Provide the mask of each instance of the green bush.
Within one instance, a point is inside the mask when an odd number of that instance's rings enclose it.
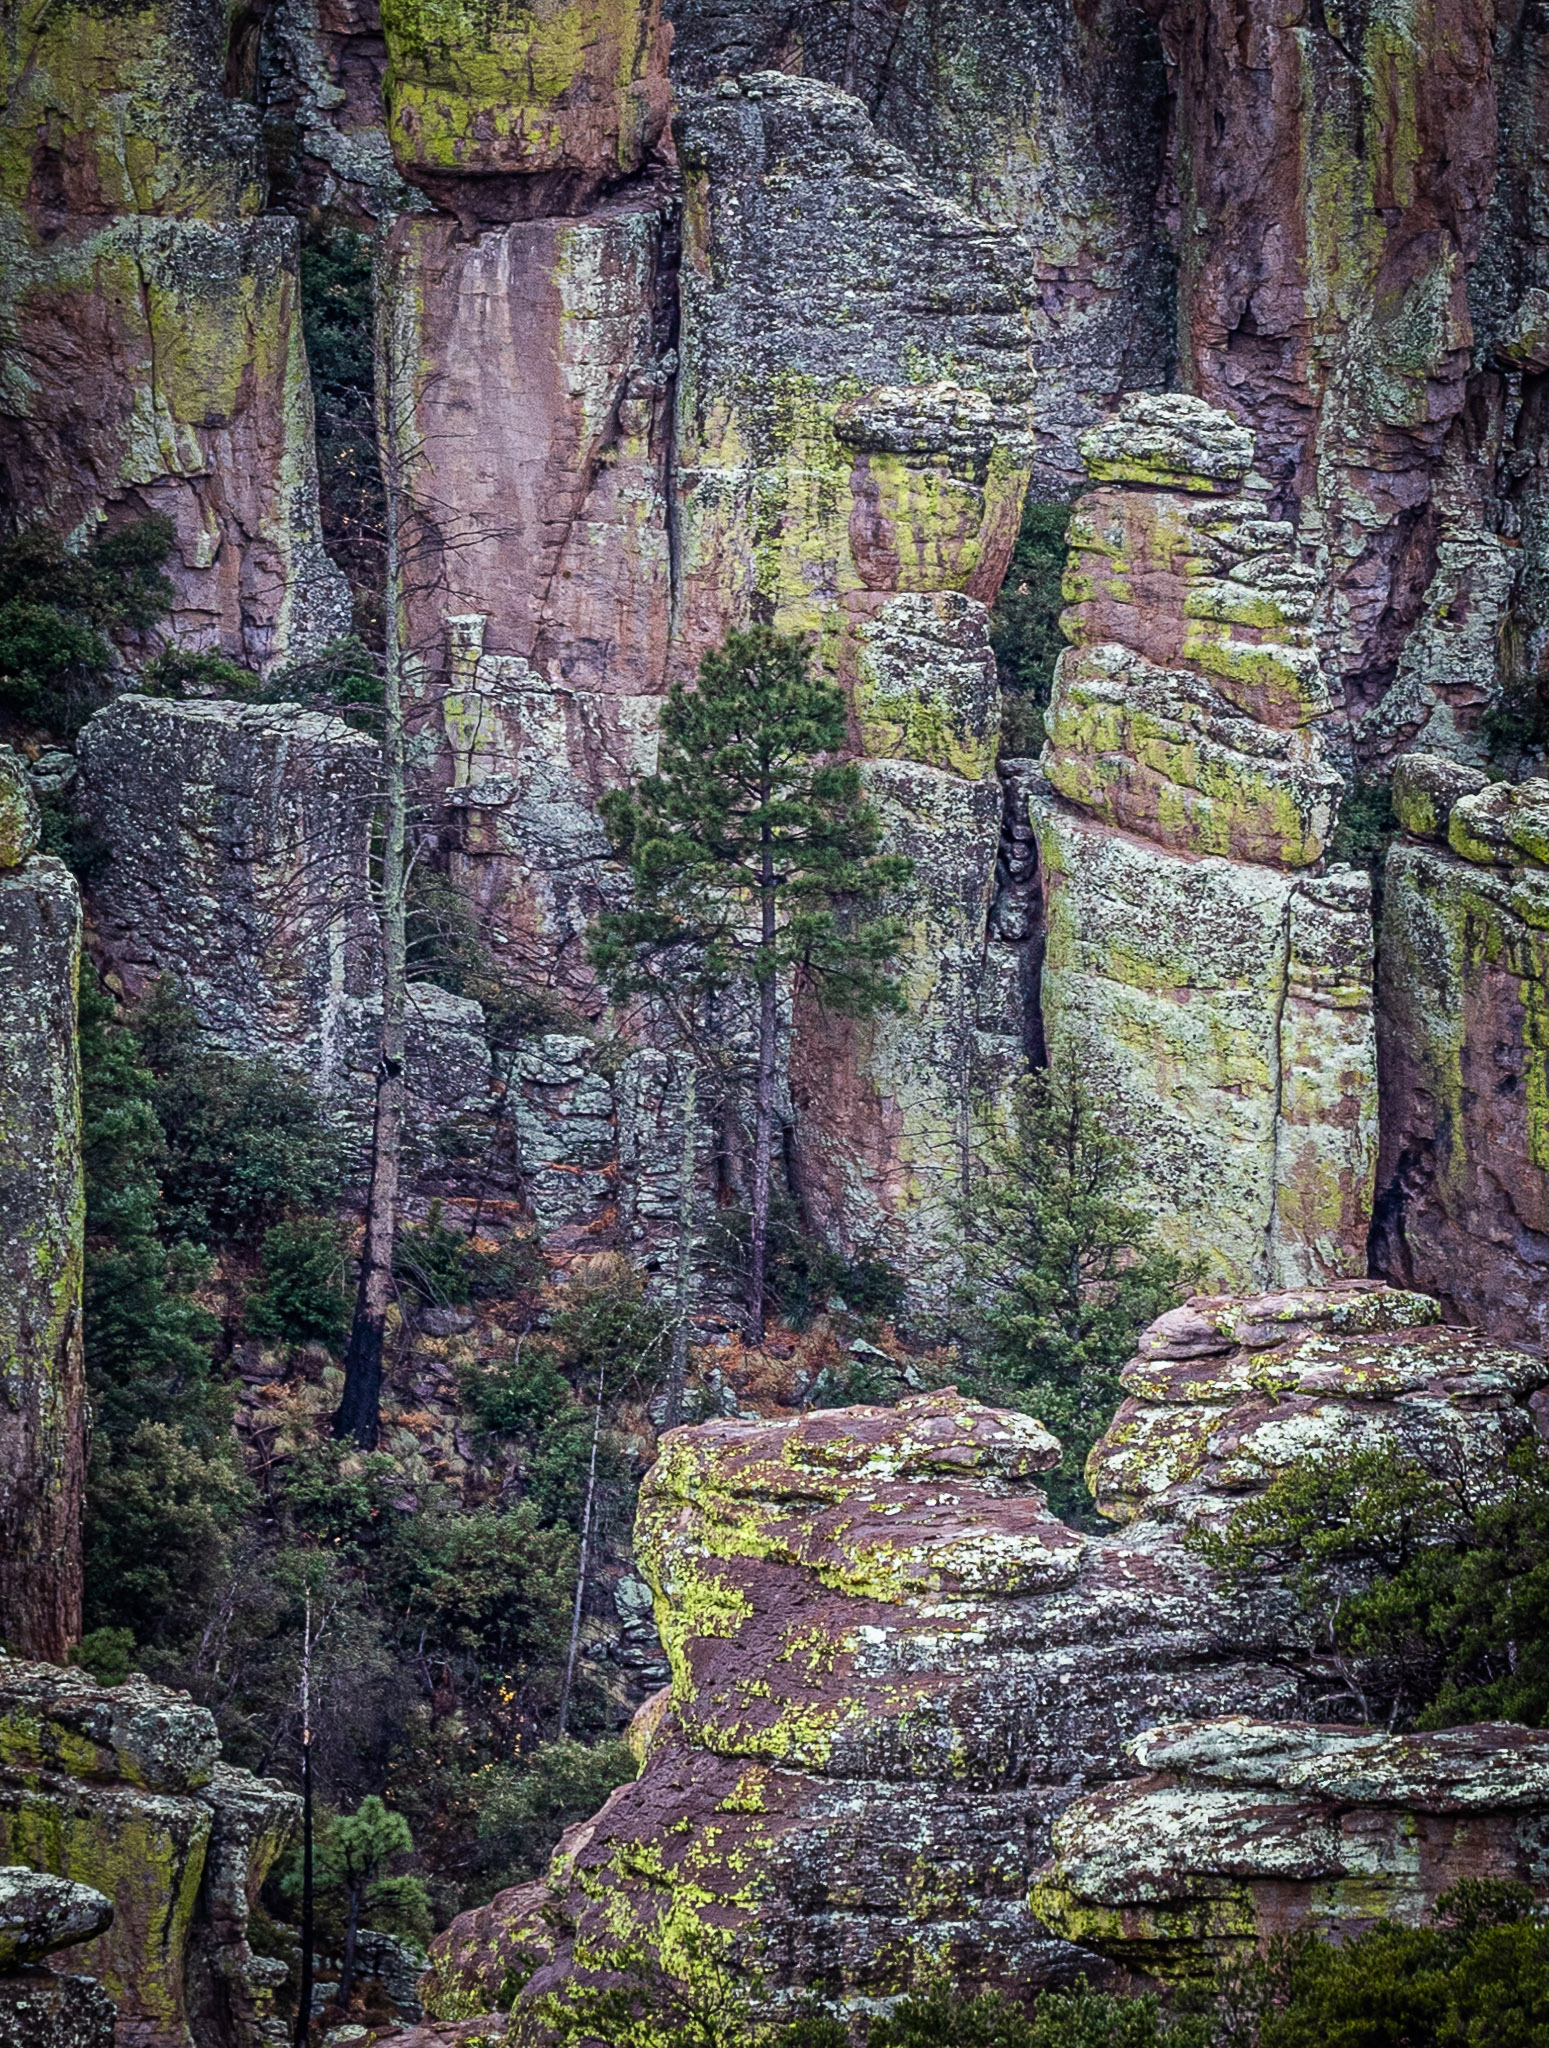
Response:
[[[207,1038],[173,985],[163,980],[131,1017],[135,1037],[154,1078],[151,1101],[166,1142],[161,1168],[161,1193],[169,1231],[203,1241],[256,1244],[268,1229],[296,1211],[317,1211],[337,1195],[342,1169],[341,1144],[316,1093],[306,1080],[268,1059],[248,1060],[226,1053]]]
[[[229,1443],[207,1454],[192,1445],[170,1424],[143,1421],[120,1444],[103,1435],[95,1442],[88,1480],[88,1512],[85,1525],[87,1620],[91,1629],[128,1628],[142,1642],[173,1638],[195,1621],[226,1576],[230,1539],[252,1497]]]
[[[1549,1726],[1549,1472],[1535,1442],[1516,1451],[1491,1496],[1458,1484],[1455,1471],[1400,1447],[1299,1461],[1278,1474],[1261,1496],[1238,1509],[1222,1532],[1194,1531],[1185,1539],[1216,1568],[1236,1577],[1286,1572],[1331,1649],[1360,1661],[1356,1705],[1363,1718],[1400,1718],[1435,1727],[1488,1718]]]
[[[217,651],[198,651],[175,646],[164,649],[144,670],[140,686],[144,694],[179,699],[198,697],[255,701],[265,693],[262,678]]]
[[[1070,506],[1029,499],[1025,505],[1020,531],[1008,571],[992,611],[990,632],[1004,703],[1001,754],[1014,758],[1039,752],[1043,743],[1041,710],[1049,703],[1055,662],[1066,644],[1059,628]]]
[[[561,1653],[568,1636],[575,1567],[574,1543],[568,1532],[542,1527],[530,1503],[523,1502],[504,1512],[488,1509],[460,1515],[431,1507],[401,1519],[384,1554],[385,1586],[400,1634],[430,1651],[470,1659],[479,1671],[500,1679]]]
[[[555,1843],[565,1827],[596,1812],[614,1788],[638,1776],[638,1762],[624,1743],[615,1741],[588,1746],[567,1737],[541,1744],[514,1764],[493,1766],[479,1777],[478,1834],[504,1886],[541,1876]]]
[[[172,521],[156,515],[97,535],[84,549],[70,550],[57,533],[36,525],[0,543],[0,704],[22,719],[38,723],[68,740],[110,693],[110,678],[118,660],[106,635],[113,630],[146,631],[170,609],[174,593],[161,568],[176,542]]]
[[[1328,844],[1327,857],[1331,862],[1365,867],[1373,878],[1375,888],[1380,889],[1387,851],[1399,829],[1391,798],[1391,781],[1387,778],[1371,778],[1348,783]]]
[[[345,1249],[343,1229],[334,1218],[303,1217],[272,1226],[263,1238],[263,1283],[246,1301],[243,1318],[249,1334],[263,1340],[302,1344],[314,1341],[336,1348],[348,1333],[351,1309],[345,1286]]]

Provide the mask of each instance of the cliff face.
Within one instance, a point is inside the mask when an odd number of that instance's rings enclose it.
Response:
[[[80,1634],[82,1590],[80,1520],[86,1450],[81,1315],[83,1197],[75,1004],[82,913],[74,880],[60,862],[38,854],[39,814],[17,756],[0,749],[0,1103],[0,1644],[22,1654],[60,1658]]]

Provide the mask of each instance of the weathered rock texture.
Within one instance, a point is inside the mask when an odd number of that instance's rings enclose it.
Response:
[[[1369,886],[1363,872],[1308,873],[1322,858],[1343,781],[1327,762],[1319,723],[1331,704],[1312,627],[1315,580],[1254,470],[1253,437],[1227,414],[1190,398],[1137,396],[1080,442],[1094,485],[1073,511],[1062,626],[1072,644],[1058,662],[1041,765],[1048,787],[1028,798],[1040,852],[1044,894],[1043,1029],[1051,1060],[1080,1073],[1134,1142],[1140,1191],[1166,1241],[1222,1286],[1304,1285],[1364,1271],[1377,1138]]]
[[[0,2048],[113,2048],[116,2012],[112,2000],[94,1980],[37,1967],[48,1954],[102,1933],[113,1920],[113,1904],[97,1890],[20,1866],[0,1867]]]
[[[286,704],[254,706],[215,700],[176,701],[130,694],[93,716],[81,734],[78,805],[112,855],[93,896],[94,938],[125,993],[134,998],[164,974],[173,978],[203,1027],[233,1052],[276,1058],[311,1077],[363,1142],[380,1033],[380,932],[370,890],[370,846],[380,780],[380,751],[372,739],[330,716]],[[414,983],[409,988],[408,1114],[411,1136],[426,1142],[437,1127],[486,1107],[490,1062],[480,1007],[431,985]]]
[[[1465,1878],[1541,1883],[1549,1813],[1549,1734],[1506,1724],[1486,1724],[1415,1735],[1394,1735],[1371,1728],[1231,1719],[1154,1727],[1126,1746],[1140,1779],[1076,1799],[1055,1825],[1053,1862],[1033,1888],[1034,1910],[1052,1927],[1133,1969],[1173,1977],[1202,1974],[1272,1936],[1305,1926],[1335,1938],[1356,1934],[1380,1919],[1420,1925],[1439,1896]]]
[[[1379,756],[1413,737],[1476,749],[1479,713],[1495,682],[1493,641],[1511,600],[1513,522],[1498,503],[1525,394],[1489,362],[1489,346],[1546,260],[1543,232],[1525,208],[1543,128],[1535,81],[1543,35],[1529,9],[1465,0],[1340,16],[1310,5],[1148,3],[1159,21],[1174,90],[1180,373],[1184,384],[1259,432],[1261,462],[1281,513],[1298,521],[1327,587],[1321,630],[1333,684],[1355,718],[1395,688],[1363,740]]]
[[[1455,1313],[1512,1342],[1549,1342],[1549,781],[1490,784],[1444,760],[1413,756],[1395,779],[1396,807],[1407,834],[1388,853],[1384,887],[1379,1024],[1382,1095],[1382,1143],[1374,1252],[1380,1271],[1439,1293]]]
[[[249,1975],[248,1915],[266,1875],[299,1819],[299,1801],[276,1784],[222,1764],[213,1717],[186,1697],[133,1676],[118,1688],[101,1688],[78,1671],[0,1659],[0,1855],[66,1879],[87,1879],[113,1903],[112,1926],[64,1951],[62,1961],[101,1980],[116,2006],[120,2042],[132,2048],[259,2048],[269,1992]]]
[[[80,1156],[80,1095],[75,1006],[81,935],[81,910],[74,880],[59,861],[38,854],[39,815],[18,757],[0,749],[0,1644],[20,1653],[61,1658],[81,1631],[80,1517],[85,1458],[85,1392],[80,1317],[83,1205]]]
[[[437,1943],[426,2003],[445,2018],[482,2013],[509,1969],[538,1991],[564,1978],[575,1940],[604,1942],[635,1919],[651,1926],[669,1882],[672,1924],[718,1927],[774,1990],[810,1986],[846,1999],[891,1994],[945,1969],[956,1981],[1030,1987],[1094,1966],[1029,1911],[1028,1890],[1073,1797],[1136,1775],[1125,1745],[1158,1722],[1305,1716],[1328,1681],[1287,1588],[1225,1586],[1182,1541],[1187,1519],[1222,1509],[1308,1447],[1399,1432],[1427,1405],[1471,1460],[1488,1461],[1533,1425],[1526,1398],[1549,1374],[1542,1362],[1437,1325],[1435,1303],[1369,1282],[1324,1293],[1197,1301],[1155,1327],[1132,1373],[1174,1377],[1181,1428],[1137,1438],[1132,1406],[1094,1457],[1100,1499],[1129,1518],[1116,1535],[1088,1538],[1050,1517],[1036,1482],[1058,1451],[1037,1424],[942,1393],[773,1424],[726,1422],[670,1433],[643,1490],[636,1542],[673,1672],[670,1692],[641,1711],[642,1776],[562,1841],[546,1883],[519,1888],[456,1923]]]
[[[296,226],[286,217],[264,213],[264,174],[258,122],[244,90],[234,32],[248,12],[231,1],[155,0],[138,7],[70,3],[14,9],[0,44],[0,87],[5,103],[0,165],[4,332],[0,404],[0,473],[11,518],[44,519],[66,532],[153,510],[176,524],[174,624],[181,637],[263,666],[348,630],[348,595],[320,543],[311,399],[297,297]]]

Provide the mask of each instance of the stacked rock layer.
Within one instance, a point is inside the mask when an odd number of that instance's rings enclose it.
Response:
[[[1080,440],[1092,487],[1073,511],[1062,626],[1072,644],[1057,662],[1042,769],[1050,789],[1029,796],[1043,875],[1046,926],[1041,1001],[1049,1058],[1107,1104],[1134,1147],[1140,1191],[1167,1242],[1223,1287],[1306,1285],[1363,1272],[1378,1140],[1370,889],[1364,872],[1320,869],[1343,782],[1326,757],[1324,724],[1331,700],[1313,629],[1314,578],[1253,467],[1253,438],[1228,415],[1191,398],[1137,396]]]

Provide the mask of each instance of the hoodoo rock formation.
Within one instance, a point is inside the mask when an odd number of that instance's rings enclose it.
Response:
[[[80,1634],[82,1593],[80,1524],[86,1453],[81,1314],[83,1203],[80,1152],[80,1097],[75,1015],[82,918],[76,884],[62,863],[39,853],[38,810],[18,757],[0,749],[0,1645],[22,1654],[60,1658]]]
[[[1135,396],[1080,443],[1093,485],[1073,511],[1062,626],[1073,645],[1058,659],[1042,767],[1052,793],[1030,796],[1044,879],[1043,1028],[1052,1061],[1086,1076],[1134,1142],[1140,1188],[1167,1241],[1224,1286],[1299,1286],[1364,1272],[1378,1133],[1369,882],[1363,871],[1303,872],[1320,864],[1344,783],[1329,763],[1323,729],[1331,701],[1313,631],[1315,580],[1254,465],[1253,437],[1225,413],[1190,398]]]
[[[1226,1585],[1183,1540],[1190,1520],[1217,1517],[1307,1447],[1408,1440],[1415,1425],[1447,1432],[1471,1472],[1488,1473],[1534,1426],[1528,1398],[1549,1376],[1541,1359],[1440,1326],[1434,1301],[1372,1282],[1250,1298],[1199,1297],[1151,1327],[1127,1376],[1135,1394],[1092,1457],[1094,1493],[1121,1530],[1093,1539],[1050,1517],[1036,1479],[1058,1452],[1038,1424],[962,1400],[953,1390],[773,1424],[721,1422],[670,1434],[643,1491],[637,1539],[673,1674],[669,1695],[642,1711],[643,1772],[562,1842],[547,1881],[507,1893],[438,1937],[427,2002],[449,2018],[484,2010],[512,1971],[537,1993],[564,1978],[577,1940],[595,1956],[630,1923],[649,1929],[665,1909],[719,1930],[772,1991],[812,1986],[844,1999],[896,1993],[944,1968],[957,1981],[1033,1985],[1092,1969],[1088,1931],[1116,1917],[1028,1906],[1034,1882],[1107,1901],[1079,1860],[1111,1807],[1154,1795],[1146,1770],[1177,1769],[1189,1841],[1210,1842],[1210,1790],[1188,1803],[1189,1765],[1149,1761],[1157,1725],[1275,1720],[1287,1753],[1323,1754],[1302,1722],[1331,1677],[1286,1587]],[[1549,1815],[1548,1737],[1520,1734],[1440,1742],[1423,1785],[1405,1778],[1402,1743],[1375,1758],[1370,1806],[1486,1815],[1503,1871],[1520,1861],[1527,1817]],[[1392,1885],[1418,1901],[1460,1864],[1443,1842],[1432,1864]],[[1207,1896],[1212,1863],[1182,1861],[1179,1897]],[[1221,1932],[1242,1933],[1253,1909],[1247,1870]],[[1336,1873],[1315,1857],[1280,1874],[1307,1888]],[[1325,1804],[1366,1811],[1368,1790],[1323,1789]],[[1209,1929],[1180,1908],[1178,1939]],[[1242,1738],[1242,1779],[1252,1783],[1253,1744]]]

